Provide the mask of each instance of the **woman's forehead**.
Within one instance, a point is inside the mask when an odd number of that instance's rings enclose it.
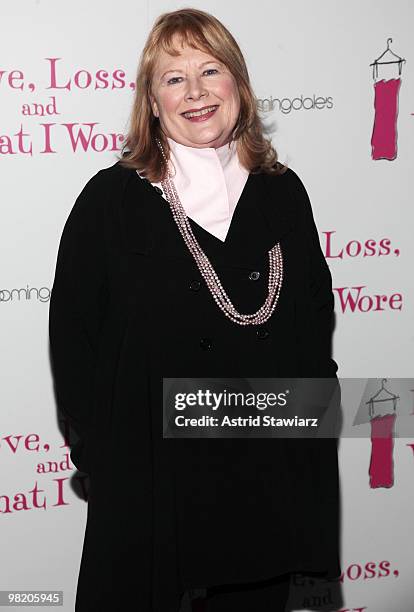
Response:
[[[183,47],[175,47],[177,53],[162,49],[157,55],[155,71],[175,65],[179,65],[181,60],[185,62],[193,56],[198,59],[200,63],[210,61],[219,61],[213,54],[208,51],[201,48],[194,48],[188,44]]]
[[[209,50],[207,45],[198,40],[191,32],[176,32],[161,41],[162,51],[175,57],[184,53],[199,52],[211,55],[211,51]]]

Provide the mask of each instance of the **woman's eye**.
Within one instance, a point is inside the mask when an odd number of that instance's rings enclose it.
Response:
[[[176,82],[177,78],[178,79],[183,77],[174,77],[170,79],[166,82],[169,84],[175,84],[171,82]]]
[[[174,84],[178,82],[178,79],[180,79],[183,77],[171,77],[167,82],[167,84]],[[216,69],[206,69],[203,74],[206,73],[216,73],[219,71]]]

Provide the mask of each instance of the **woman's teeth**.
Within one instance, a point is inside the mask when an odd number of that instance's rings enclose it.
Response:
[[[190,118],[200,116],[207,114],[211,112],[217,108],[217,106],[214,106],[207,108],[200,111],[192,112],[188,113],[184,113],[184,115],[186,118]]]

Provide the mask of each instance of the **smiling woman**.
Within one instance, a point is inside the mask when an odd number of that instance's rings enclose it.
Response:
[[[134,169],[153,183],[159,182],[167,175],[160,150],[156,145],[155,136],[159,139],[168,158],[170,150],[169,138],[186,147],[204,149],[216,149],[232,142],[237,143],[237,156],[243,168],[279,175],[284,170],[270,141],[264,137],[262,122],[258,115],[256,97],[251,87],[248,71],[240,47],[230,32],[213,16],[195,9],[184,9],[161,15],[156,21],[143,49],[136,80],[136,94],[131,114],[129,131],[123,147],[123,156],[120,164],[127,168]],[[185,115],[190,112],[197,113],[191,117]],[[209,112],[212,106],[216,110]]]
[[[120,160],[93,176],[76,200],[62,233],[50,303],[50,337],[57,401],[81,441],[72,449],[71,460],[90,477],[87,523],[77,590],[76,612],[137,609],[141,612],[190,612],[190,598],[199,590],[204,594],[205,612],[285,610],[291,573],[307,573],[332,578],[340,576],[338,549],[338,473],[336,440],[244,437],[245,428],[228,427],[232,437],[170,438],[163,436],[163,380],[207,379],[251,391],[247,377],[263,379],[308,377],[336,378],[337,365],[330,355],[333,307],[331,274],[322,253],[307,191],[296,173],[278,162],[277,153],[263,131],[243,54],[230,32],[213,15],[191,8],[160,15],[150,32],[139,65],[129,131]]]

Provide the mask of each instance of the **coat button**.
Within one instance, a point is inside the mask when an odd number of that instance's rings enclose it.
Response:
[[[189,285],[190,290],[194,291],[198,291],[201,287],[201,282],[198,280],[192,280]]]
[[[263,328],[256,330],[257,338],[260,339],[264,339],[268,337],[269,335],[269,331]]]
[[[159,194],[162,195],[163,193],[162,189],[157,186],[154,186],[155,191]]]
[[[258,280],[260,276],[260,272],[256,271],[254,271],[249,274],[249,279],[252,280]]]
[[[202,338],[200,341],[200,347],[205,350],[210,350],[212,347],[212,340],[209,338]]]

